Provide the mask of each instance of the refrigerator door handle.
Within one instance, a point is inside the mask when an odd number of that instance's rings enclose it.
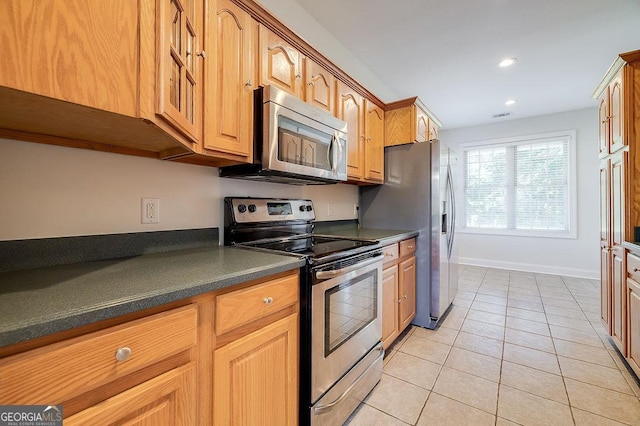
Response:
[[[452,178],[451,169],[449,165],[447,167],[447,173],[446,184],[448,192],[451,209],[450,216],[447,226],[447,251],[448,257],[450,260],[452,254],[453,246],[453,242],[455,231],[455,198],[454,194]]]

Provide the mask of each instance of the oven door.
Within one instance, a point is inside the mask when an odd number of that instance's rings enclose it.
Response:
[[[347,181],[347,172],[346,129],[337,129],[327,124],[345,124],[331,116],[327,117],[322,116],[319,111],[308,111],[306,116],[304,109],[311,108],[318,109],[301,101],[301,105],[297,105],[295,110],[282,106],[275,102],[266,102],[263,106],[264,117],[262,163],[264,169],[299,176],[307,176],[321,179],[337,181]],[[329,122],[325,123],[320,119],[324,118]]]
[[[324,267],[320,270],[312,270],[312,346],[311,350],[312,364],[312,379],[311,400],[313,404],[326,392],[381,340],[382,330],[381,310],[382,306],[381,294],[382,280],[382,254],[377,254],[350,265],[348,261],[334,262],[336,269]]]

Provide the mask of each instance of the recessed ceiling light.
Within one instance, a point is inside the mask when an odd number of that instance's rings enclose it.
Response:
[[[510,58],[506,58],[499,62],[498,66],[501,67],[508,67],[514,64],[517,60],[517,58],[512,57]]]
[[[514,99],[510,99],[505,102],[506,107],[507,106],[510,106],[516,104],[517,102],[518,101]]]

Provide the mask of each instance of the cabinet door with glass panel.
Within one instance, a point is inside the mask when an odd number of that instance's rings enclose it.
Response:
[[[157,11],[159,30],[157,37],[157,79],[156,92],[157,100],[156,113],[171,124],[174,128],[195,144],[201,139],[202,119],[202,62],[207,56],[202,47],[203,20],[204,4],[202,0],[163,0],[158,3]]]

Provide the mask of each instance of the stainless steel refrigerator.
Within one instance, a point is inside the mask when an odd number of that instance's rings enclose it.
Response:
[[[360,220],[362,227],[369,228],[401,230],[418,230],[416,249],[416,316],[412,324],[434,329],[456,296],[458,284],[457,251],[455,236],[455,219],[456,215],[455,192],[456,187],[454,178],[457,167],[457,155],[438,140],[427,142],[385,147],[385,185],[360,188],[361,215]]]

